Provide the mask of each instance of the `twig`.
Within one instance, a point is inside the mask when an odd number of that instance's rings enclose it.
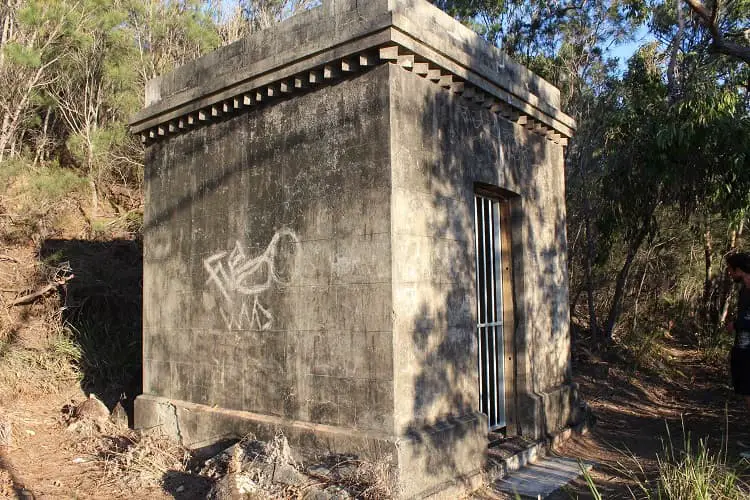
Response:
[[[55,282],[50,284],[39,290],[30,294],[17,298],[8,305],[13,306],[26,305],[32,303],[41,298],[50,292],[55,290],[74,277],[74,274],[66,277],[61,278]]]

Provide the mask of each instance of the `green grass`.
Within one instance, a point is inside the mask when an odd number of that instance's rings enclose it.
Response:
[[[139,338],[134,334],[110,327],[107,322],[87,319],[82,321],[75,326],[68,324],[68,328],[72,331],[71,341],[73,345],[69,347],[68,352],[77,352],[78,356],[74,358],[77,369],[82,374],[84,383],[88,388],[98,393],[105,392],[116,393],[125,390],[133,377],[140,369],[141,344]]]
[[[622,452],[628,460],[618,463],[617,469],[634,483],[635,491],[629,488],[632,498],[651,500],[741,500],[750,498],[750,486],[742,480],[743,465],[728,462],[726,449],[727,437],[726,433],[719,451],[710,450],[706,438],[698,439],[697,446],[693,444],[690,433],[685,431],[683,422],[683,438],[681,447],[676,447],[670,430],[667,425],[667,440],[663,442],[662,451],[657,456],[658,469],[655,474],[648,475],[639,459],[630,452]],[[590,473],[582,469],[584,478],[593,497],[597,499],[603,499]]]

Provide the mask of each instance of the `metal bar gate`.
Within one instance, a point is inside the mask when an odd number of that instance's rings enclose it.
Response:
[[[475,194],[475,235],[476,257],[477,314],[478,359],[479,375],[480,411],[488,416],[490,431],[506,426],[505,404],[503,310],[501,251],[500,201]]]

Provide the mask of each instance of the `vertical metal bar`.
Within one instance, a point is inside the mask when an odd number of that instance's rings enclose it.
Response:
[[[488,302],[487,291],[487,252],[486,229],[487,231],[486,211],[487,199],[483,198],[482,217],[482,228],[483,240],[484,256],[483,260],[484,280],[483,286],[484,292],[484,297],[485,323],[487,323],[487,306]],[[485,378],[486,386],[488,389],[491,387],[490,382],[489,357],[489,343],[486,335],[485,340],[485,359],[486,363],[485,368],[486,377]],[[488,411],[488,415],[492,421],[492,415],[489,415],[490,411],[490,406],[489,404],[491,395],[488,393],[486,398]],[[489,331],[487,328],[486,332],[488,335]]]
[[[498,304],[496,321],[499,325],[499,343],[496,331],[496,341],[499,345],[498,352],[496,353],[498,364],[497,368],[499,372],[499,383],[497,388],[499,413],[498,420],[500,425],[505,425],[506,416],[505,413],[505,373],[504,366],[505,362],[504,343],[504,336],[505,326],[503,314],[504,310],[503,282],[502,241],[502,234],[504,230],[501,220],[501,213],[502,207],[500,201],[495,201],[497,209],[494,214],[494,225],[495,229],[494,234],[495,245],[493,247],[494,252],[493,256],[497,273],[494,279],[496,294],[496,299]]]
[[[495,298],[496,292],[496,282],[495,225],[495,217],[496,201],[492,200],[488,200],[489,211],[490,241],[489,247],[490,251],[489,255],[491,274],[491,283],[489,283],[492,308],[490,319],[491,323],[496,323],[497,319],[497,306]],[[493,396],[494,404],[494,424],[498,423],[499,412],[498,365],[497,327],[493,324],[492,329],[492,343],[493,361],[492,366],[494,378],[494,392]]]
[[[480,403],[480,411],[482,410],[484,389],[483,386],[483,369],[481,353],[482,352],[481,337],[481,327],[479,326],[481,323],[480,300],[480,287],[479,264],[479,260],[480,256],[479,251],[479,222],[478,211],[479,197],[475,195],[474,201],[475,203],[475,256],[476,278],[476,287],[477,291],[476,295],[477,301],[477,361]]]
[[[500,271],[498,275],[499,282],[498,293],[499,298],[498,300],[500,307],[500,317],[498,321],[502,321],[504,324],[504,319],[502,315],[504,311],[503,280],[503,264],[502,260],[503,244],[503,233],[504,229],[502,226],[501,210],[504,209],[498,201],[497,223],[498,229],[496,233],[497,245],[495,256],[498,268]]]

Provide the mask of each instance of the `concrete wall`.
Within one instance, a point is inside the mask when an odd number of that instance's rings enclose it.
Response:
[[[192,447],[251,432],[265,440],[281,429],[296,448],[355,454],[363,458],[392,457],[401,496],[409,498],[472,488],[480,478],[487,447],[487,418],[478,412],[474,222],[474,193],[477,182],[503,189],[510,199],[514,317],[508,363],[508,432],[538,438],[567,425],[576,398],[570,383],[563,152],[576,124],[559,109],[559,91],[423,0],[324,0],[323,5],[206,56],[147,84],[147,107],[134,117],[131,129],[146,141],[144,260],[144,393],[136,401],[136,425],[141,428],[158,427]],[[528,123],[534,132],[505,119]]]
[[[571,401],[567,287],[563,148],[499,117],[485,109],[395,65],[391,69],[391,141],[393,152],[393,247],[395,378],[397,429],[404,429],[424,421],[430,422],[448,414],[462,414],[477,408],[476,314],[474,226],[473,200],[475,183],[485,183],[512,192],[512,245],[514,272],[515,331],[505,333],[515,339],[515,380],[506,381],[516,387],[517,401],[507,401],[514,420],[509,423],[510,431],[538,437],[566,425]],[[546,400],[551,391],[559,400],[557,405]]]
[[[144,392],[150,395],[328,425],[393,432],[390,198],[388,66],[381,66],[367,73],[270,106],[199,128],[147,147],[144,282]]]

